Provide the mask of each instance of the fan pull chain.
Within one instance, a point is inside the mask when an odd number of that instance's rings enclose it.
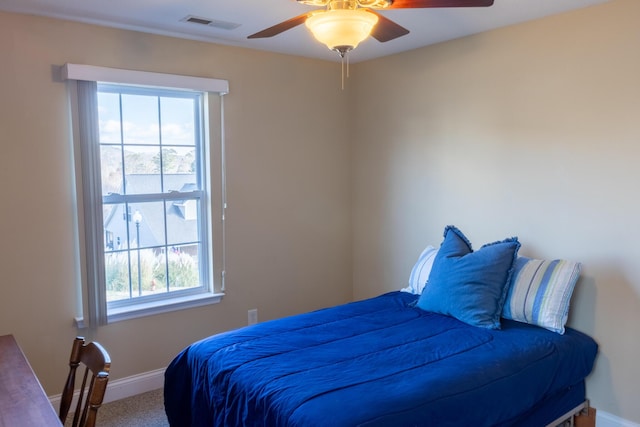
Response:
[[[349,71],[350,65],[349,60],[349,56],[345,54],[341,54],[341,89],[344,90],[345,84],[345,56],[346,58],[346,78],[349,78]]]
[[[345,83],[344,85],[345,79],[344,60],[344,56],[342,56],[341,59],[341,90],[344,90]]]
[[[341,89],[344,90],[345,84],[345,56],[346,58],[346,77],[349,78],[349,58],[348,53],[352,48],[348,46],[340,46],[333,49],[335,51],[340,55],[341,59]]]

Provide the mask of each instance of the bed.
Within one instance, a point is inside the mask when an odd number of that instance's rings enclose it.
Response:
[[[458,228],[447,226],[439,250],[429,246],[419,257],[409,278],[409,288],[368,299],[254,325],[212,336],[189,346],[176,356],[165,372],[165,409],[171,427],[221,426],[317,427],[386,426],[500,426],[537,427],[555,425],[585,404],[585,379],[593,369],[598,347],[592,338],[566,326],[571,293],[580,272],[580,263],[560,260],[537,260],[517,256],[520,245],[516,237],[488,244],[476,251]]]
[[[562,335],[531,325],[504,319],[501,330],[491,330],[468,325],[452,317],[428,312],[414,306],[418,296],[405,292],[392,292],[378,297],[255,325],[211,337],[190,345],[173,360],[165,373],[165,408],[171,426],[452,426],[543,426],[581,404],[585,399],[584,378],[591,372],[598,346],[590,337],[569,328]]]

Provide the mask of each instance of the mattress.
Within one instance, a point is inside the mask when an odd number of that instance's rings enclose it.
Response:
[[[564,336],[538,327],[503,319],[501,330],[491,330],[470,326],[453,318],[424,311],[414,306],[417,296],[402,292],[392,292],[378,297],[259,324],[212,336],[191,345],[177,355],[165,372],[165,409],[171,426],[182,426],[468,426],[516,425],[518,420],[532,416],[538,406],[547,407],[550,398],[567,394],[574,400],[584,398],[583,380],[592,370],[598,345],[588,336],[568,327]],[[548,413],[549,421],[560,415]],[[545,418],[546,414],[535,413],[537,417]]]

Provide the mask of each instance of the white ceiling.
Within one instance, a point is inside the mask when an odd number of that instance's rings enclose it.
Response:
[[[191,39],[330,60],[338,60],[337,54],[313,39],[304,24],[271,38],[247,40],[247,36],[285,20],[314,9],[291,0],[0,0],[0,10],[54,17],[95,24]],[[369,38],[350,54],[350,62],[357,62],[397,53],[456,38],[605,2],[610,0],[495,0],[494,6],[477,8],[415,9],[398,9],[379,12],[410,30],[410,34],[385,43]],[[241,25],[231,30],[184,22],[187,15]]]

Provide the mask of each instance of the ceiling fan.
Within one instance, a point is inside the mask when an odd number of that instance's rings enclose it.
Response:
[[[248,36],[249,39],[272,37],[304,23],[311,31],[316,39],[325,44],[328,48],[337,52],[343,59],[346,53],[356,48],[358,44],[371,35],[380,42],[386,42],[408,34],[409,30],[380,14],[375,10],[394,9],[470,7],[487,7],[493,4],[495,0],[295,0],[299,3],[326,8],[323,10],[317,10],[302,14]]]

